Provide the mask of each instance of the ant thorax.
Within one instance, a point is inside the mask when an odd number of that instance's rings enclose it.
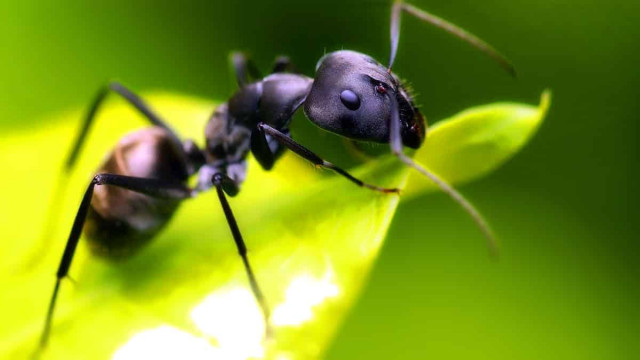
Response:
[[[246,126],[238,125],[228,116],[228,105],[225,103],[217,107],[206,126],[205,130],[206,146],[204,152],[206,163],[202,166],[198,172],[198,183],[197,187],[198,191],[203,191],[212,187],[212,176],[217,173],[224,173],[239,186],[246,178],[246,158],[250,149],[250,140],[251,132]]]

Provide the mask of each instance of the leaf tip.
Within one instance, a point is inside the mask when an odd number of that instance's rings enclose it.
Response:
[[[541,119],[545,117],[551,104],[552,94],[552,90],[548,88],[542,92],[539,107],[541,115]]]

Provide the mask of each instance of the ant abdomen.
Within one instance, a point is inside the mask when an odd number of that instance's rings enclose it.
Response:
[[[85,234],[91,249],[95,254],[112,258],[121,258],[132,254],[141,248],[159,232],[168,222],[178,207],[179,200],[153,197],[145,194],[113,186],[97,186],[94,190],[84,229]],[[152,179],[160,179],[179,183],[188,180],[187,165],[184,156],[166,130],[159,127],[151,127],[130,133],[121,139],[97,173],[105,173]]]

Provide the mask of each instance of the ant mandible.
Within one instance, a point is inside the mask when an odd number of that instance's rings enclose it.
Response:
[[[218,106],[205,127],[206,148],[201,150],[192,140],[183,140],[139,97],[121,84],[113,82],[101,89],[89,110],[65,164],[66,172],[74,166],[95,116],[108,93],[112,91],[120,95],[146,117],[152,127],[130,133],[121,139],[89,184],[77,212],[56,276],[55,284],[40,341],[40,350],[47,345],[57,297],[62,279],[67,276],[82,230],[93,253],[112,258],[129,256],[144,246],[167,224],[181,202],[214,187],[245,268],[252,291],[261,309],[269,332],[269,308],[247,257],[247,248],[226,197],[237,195],[246,175],[247,156],[251,152],[263,169],[270,170],[286,148],[317,166],[332,170],[359,186],[383,193],[397,193],[398,189],[380,187],[363,182],[339,167],[323,159],[291,138],[288,130],[292,116],[303,105],[306,117],[322,129],[353,140],[390,144],[392,153],[409,166],[414,168],[433,181],[465,209],[478,225],[493,248],[494,238],[487,223],[473,206],[452,187],[404,154],[403,147],[418,149],[426,138],[426,123],[411,96],[391,69],[396,55],[400,31],[400,18],[403,11],[444,30],[471,44],[491,57],[514,76],[514,67],[491,46],[459,27],[402,1],[394,1],[391,12],[391,47],[388,66],[384,66],[368,55],[348,50],[337,51],[325,55],[317,63],[315,78],[289,72],[291,65],[286,57],[277,58],[272,74],[262,78],[253,63],[242,54],[233,54],[232,59],[239,88],[229,101]],[[188,178],[197,173],[196,188],[187,187]],[[259,80],[249,83],[249,76]]]

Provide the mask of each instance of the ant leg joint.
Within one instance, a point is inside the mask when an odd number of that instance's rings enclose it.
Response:
[[[238,194],[239,188],[237,184],[230,178],[226,174],[218,172],[212,176],[211,181],[214,186],[219,189],[223,191],[227,194],[232,197]]]
[[[224,177],[221,173],[217,173],[212,176],[212,183],[216,186],[221,186],[224,179]]]
[[[391,148],[391,152],[393,155],[401,158],[405,156],[403,151],[401,147],[400,148],[396,148],[395,146]]]
[[[91,183],[95,185],[100,185],[104,184],[104,178],[103,174],[98,174],[94,176]]]

